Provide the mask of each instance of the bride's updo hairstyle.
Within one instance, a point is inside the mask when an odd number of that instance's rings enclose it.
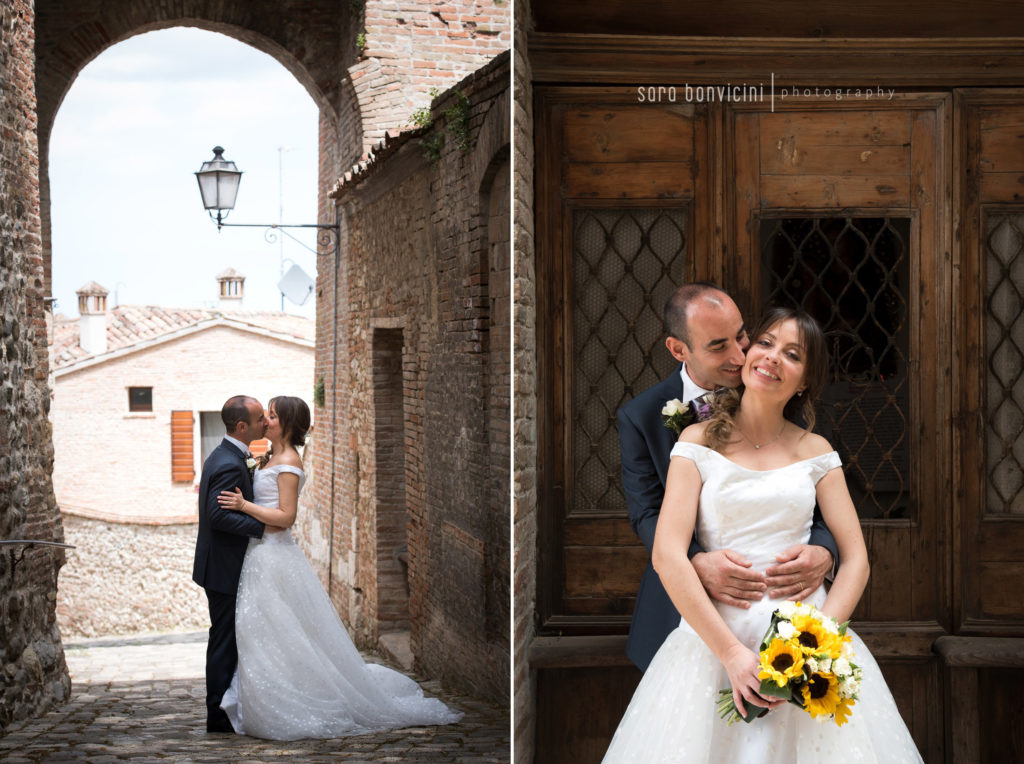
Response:
[[[799,340],[804,350],[804,390],[802,395],[795,395],[786,403],[783,413],[785,418],[812,431],[816,420],[814,404],[826,385],[828,370],[828,351],[823,331],[815,319],[801,309],[787,307],[777,307],[767,310],[749,336],[752,343],[756,342],[774,326],[790,319],[797,322]],[[704,435],[707,446],[715,451],[723,451],[731,441],[735,414],[739,407],[743,390],[742,386],[736,389],[717,392],[712,401],[713,413],[709,420]]]
[[[269,405],[274,407],[276,413],[281,426],[284,441],[296,448],[304,445],[311,422],[311,416],[308,406],[301,398],[289,396],[279,396],[271,399]]]

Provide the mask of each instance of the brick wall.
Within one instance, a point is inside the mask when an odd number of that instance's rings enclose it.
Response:
[[[509,262],[507,182],[509,161],[509,59],[506,54],[434,101],[434,124],[426,133],[382,146],[373,162],[336,189],[342,224],[342,251],[336,300],[321,302],[323,315],[339,307],[335,442],[333,599],[360,643],[373,644],[380,632],[381,596],[389,584],[380,576],[381,541],[376,532],[391,509],[393,483],[381,479],[381,470],[393,470],[394,424],[384,409],[393,406],[398,384],[384,364],[399,362],[393,343],[401,339],[402,428],[411,644],[421,670],[476,694],[507,701],[509,596],[509,453],[508,436],[510,369],[508,360]],[[325,453],[317,461],[319,495],[330,493],[330,464]],[[460,92],[466,96],[464,119],[444,114],[461,102]],[[322,285],[333,288],[334,272],[323,268]],[[463,128],[469,141],[460,149],[457,138]],[[320,315],[331,331],[334,316]],[[427,145],[440,146],[431,159]]]
[[[365,4],[363,23],[366,45],[360,60],[348,69],[354,93],[360,105],[365,150],[381,139],[388,130],[393,136],[398,125],[408,125],[410,116],[415,109],[429,105],[431,89],[445,90],[511,46],[510,4],[502,0],[449,0],[442,2],[417,2],[413,0],[369,0]]]
[[[34,12],[31,0],[10,0],[0,5],[0,538],[63,541],[63,533],[49,477],[53,456],[47,412],[49,406],[46,311],[40,222],[34,79]],[[14,571],[6,549],[0,557],[0,670],[3,674],[3,689],[0,695],[0,733],[8,724],[66,700],[71,689],[55,617],[56,576],[64,558],[64,552],[43,548],[28,550]]]
[[[531,24],[530,1],[517,3],[515,45],[515,103],[514,107],[515,171],[513,190],[515,222],[514,359],[516,372],[514,437],[515,457],[513,493],[514,511],[513,533],[515,553],[513,568],[515,615],[513,644],[515,652],[513,709],[515,724],[513,735],[516,763],[526,764],[534,759],[536,676],[530,670],[527,656],[533,636],[536,603],[537,535],[537,424],[536,294],[533,203],[534,176],[532,75],[526,45],[526,36]]]

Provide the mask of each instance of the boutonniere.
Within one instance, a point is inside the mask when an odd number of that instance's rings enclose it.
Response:
[[[667,401],[661,412],[664,426],[674,432],[677,436],[688,426],[696,421],[704,421],[709,418],[713,412],[712,398],[715,393],[707,393],[688,403],[684,403],[678,399],[672,399]]]
[[[251,456],[246,459],[246,466],[250,474],[250,477],[253,477],[254,472],[259,465],[259,460],[256,458]]]

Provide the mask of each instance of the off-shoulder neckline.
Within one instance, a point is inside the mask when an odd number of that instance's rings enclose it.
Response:
[[[780,467],[762,470],[745,467],[730,459],[719,452],[701,444],[684,441],[679,441],[674,446],[682,445],[691,446],[702,449],[717,456],[729,464],[737,468],[748,472],[761,474],[774,472],[790,468],[794,466],[821,459],[838,453],[834,450],[812,457],[796,461]]]
[[[268,467],[263,467],[256,471],[261,472],[267,472],[278,469],[283,468],[287,468],[297,470],[304,475],[305,474],[302,468],[291,465],[285,464],[279,464]]]

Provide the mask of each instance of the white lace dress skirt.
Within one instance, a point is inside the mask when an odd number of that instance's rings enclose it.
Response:
[[[266,739],[286,740],[340,737],[387,729],[455,723],[463,716],[437,699],[426,698],[415,681],[387,667],[366,663],[355,647],[320,582],[289,530],[250,540],[241,575],[236,612],[237,670],[222,703],[236,732]]]

